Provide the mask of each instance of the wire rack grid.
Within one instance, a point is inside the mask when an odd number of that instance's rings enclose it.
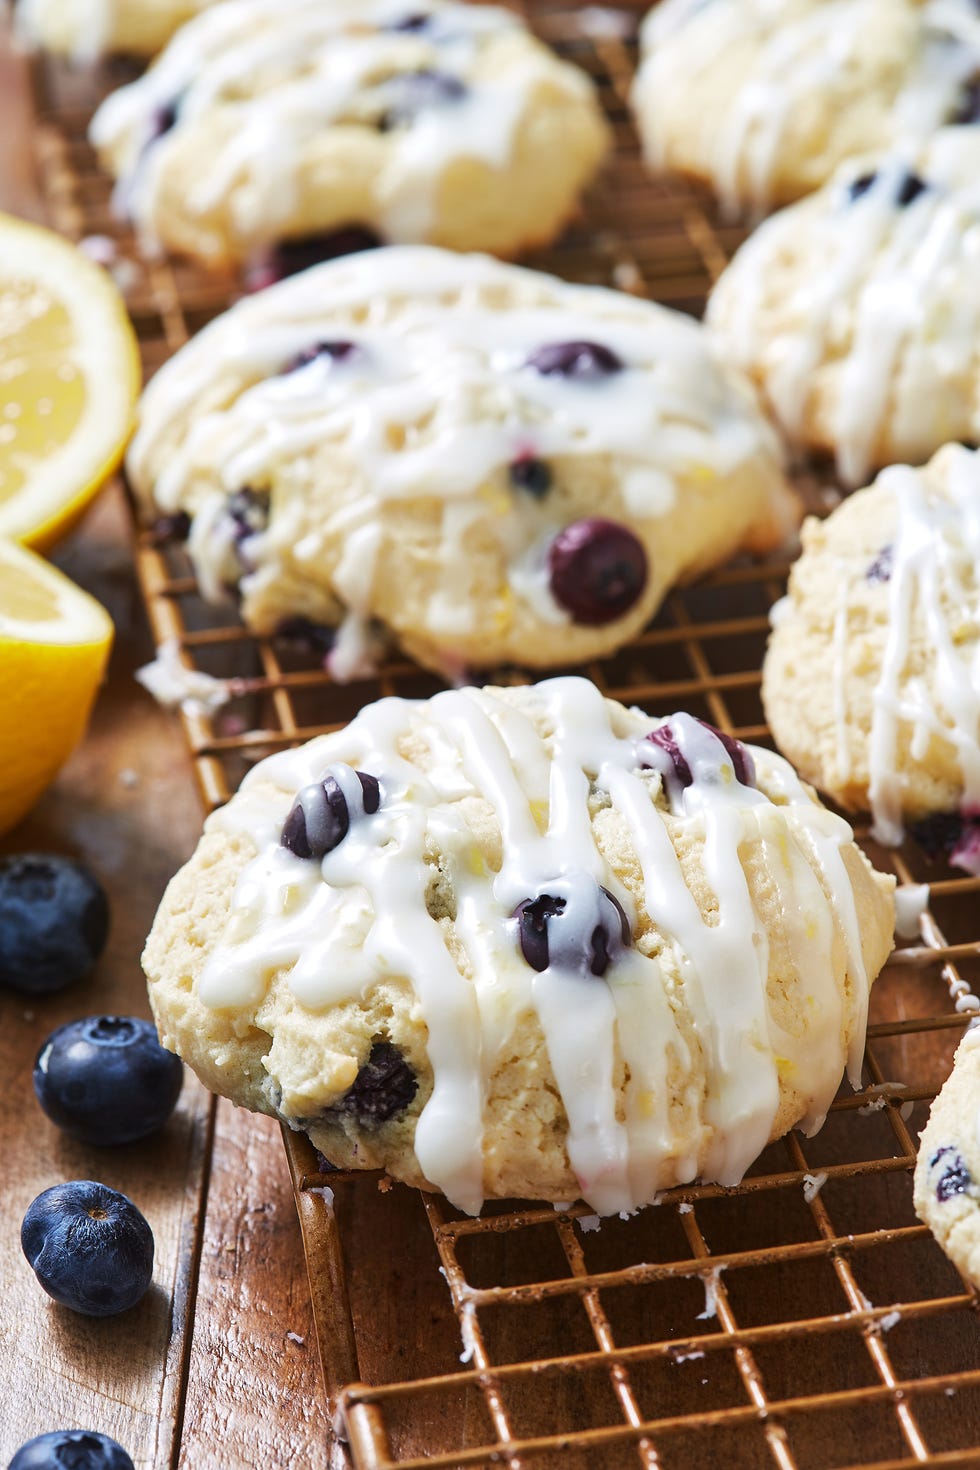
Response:
[[[915,939],[902,944],[875,989],[862,1092],[842,1090],[821,1133],[807,1140],[794,1133],[766,1150],[737,1191],[702,1185],[672,1192],[633,1219],[597,1221],[585,1209],[491,1204],[477,1220],[461,1216],[437,1196],[400,1189],[377,1177],[330,1172],[301,1135],[285,1137],[309,1269],[327,1399],[335,1415],[334,1460],[367,1470],[503,1465],[509,1469],[728,1466],[808,1470],[980,1464],[980,1377],[975,1297],[912,1214],[910,1172],[927,1105],[946,1075],[978,977],[978,881],[926,862],[915,848],[886,853],[857,831],[874,861],[904,882],[929,882],[931,898]],[[564,2],[525,6],[539,34],[594,77],[616,137],[616,152],[576,226],[532,263],[570,278],[615,286],[699,314],[708,288],[742,238],[694,188],[651,180],[644,171],[627,104],[636,61],[636,7],[609,12]],[[203,603],[182,552],[139,534],[136,561],[156,642],[173,641],[187,667],[231,679],[234,696],[218,714],[182,716],[205,809],[225,802],[255,759],[343,724],[364,702],[384,695],[425,696],[439,686],[433,677],[394,657],[369,682],[337,687],[309,655],[253,636],[228,612]],[[745,740],[769,742],[758,693],[769,608],[784,588],[785,564],[738,564],[670,595],[655,623],[629,647],[584,669],[605,693],[662,714],[681,706]],[[37,158],[53,223],[71,237],[109,236],[149,374],[236,295],[236,281],[145,255],[111,209],[111,185],[97,168],[84,134],[97,96],[127,75],[111,63],[98,78],[36,63]],[[799,481],[812,511],[833,505],[836,492],[811,473]]]

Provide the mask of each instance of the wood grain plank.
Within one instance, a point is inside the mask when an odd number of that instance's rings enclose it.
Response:
[[[91,978],[53,997],[33,999],[0,993],[0,1075],[4,1076],[0,1128],[5,1183],[0,1228],[0,1372],[6,1390],[0,1408],[0,1463],[26,1438],[49,1429],[74,1425],[101,1429],[125,1443],[138,1465],[168,1464],[173,1427],[167,1364],[173,1342],[172,1305],[179,1278],[187,1271],[186,1242],[195,1235],[210,1098],[189,1076],[176,1114],[157,1138],[115,1149],[95,1149],[69,1140],[43,1116],[32,1093],[31,1072],[35,1054],[49,1031],[67,1020],[93,1012],[150,1014],[138,957],[163,887],[194,841],[199,823],[188,764],[176,724],[161,713],[133,681],[132,672],[151,652],[133,581],[125,511],[118,491],[104,498],[56,559],[108,606],[118,630],[109,679],[100,696],[88,737],[30,818],[0,844],[1,851],[63,851],[81,858],[98,874],[111,896],[112,928],[106,952]],[[153,1289],[139,1306],[115,1319],[89,1321],[52,1304],[38,1286],[19,1248],[19,1222],[32,1197],[53,1183],[79,1177],[97,1178],[129,1195],[145,1213],[155,1233],[156,1257]]]
[[[303,1465],[304,1470],[326,1470],[328,1423],[321,1388],[310,1298],[292,1192],[278,1128],[270,1119],[249,1114],[222,1100],[218,1103],[214,1148],[179,1465],[184,1470],[213,1465],[251,1470]]]

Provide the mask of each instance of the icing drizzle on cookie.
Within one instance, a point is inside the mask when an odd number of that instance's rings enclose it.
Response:
[[[952,119],[963,88],[980,71],[980,20],[972,0],[925,0],[917,5],[870,0],[717,0],[705,7],[686,0],[665,0],[652,11],[643,28],[644,59],[636,84],[636,101],[642,115],[645,98],[671,97],[697,84],[704,73],[731,55],[743,56],[747,46],[754,47],[746,76],[733,95],[708,162],[713,184],[728,214],[736,215],[747,205],[759,215],[770,208],[776,177],[787,170],[787,153],[794,128],[799,126],[800,99],[825,98],[829,109],[855,59],[878,44],[886,48],[892,71],[882,61],[882,120],[879,137],[858,139],[857,148],[886,147],[908,137],[921,139]],[[663,125],[647,128],[646,144],[652,163],[661,168],[669,162],[668,131]],[[897,84],[893,72],[903,61],[907,71]]]
[[[882,472],[875,483],[890,492],[895,514],[891,544],[886,642],[872,698],[872,720],[868,747],[869,795],[876,839],[896,846],[904,837],[903,808],[906,787],[899,770],[898,741],[908,736],[911,759],[922,762],[933,739],[953,748],[962,779],[962,809],[980,810],[980,642],[975,635],[980,622],[980,586],[976,577],[980,559],[980,453],[948,445],[927,472],[896,465]],[[907,666],[914,622],[922,620],[932,662],[929,680],[908,677]],[[835,682],[841,693],[837,702],[839,726],[846,718],[846,671],[843,649],[835,647]]]
[[[778,448],[746,385],[719,362],[703,329],[682,315],[608,291],[577,286],[484,258],[406,245],[325,264],[242,302],[205,330],[159,371],[145,394],[127,465],[137,490],[162,508],[183,507],[195,517],[189,547],[201,584],[213,595],[228,578],[228,537],[221,534],[229,498],[241,484],[261,487],[296,478],[314,453],[324,487],[322,520],[312,528],[302,498],[275,494],[270,525],[247,541],[249,565],[239,583],[246,597],[279,580],[296,581],[309,564],[311,588],[326,582],[348,613],[341,643],[367,631],[384,535],[380,520],[402,501],[435,501],[439,507],[437,564],[424,616],[428,634],[447,643],[487,622],[512,619],[515,598],[546,623],[567,624],[571,616],[550,591],[549,549],[569,518],[559,493],[531,493],[515,481],[514,466],[616,457],[624,520],[653,520],[673,510],[676,480],[695,466],[713,481],[757,461],[756,498],[748,491],[724,511],[742,527],[789,518]],[[504,581],[475,595],[467,549],[475,540],[499,545]],[[339,360],[324,353],[284,372],[312,343],[339,337],[357,344]],[[568,371],[541,371],[541,349],[567,347]],[[662,584],[685,568],[671,566],[665,549],[657,566]],[[326,577],[326,547],[340,539],[344,551]]]
[[[410,982],[426,1029],[434,1089],[417,1122],[415,1150],[425,1176],[461,1208],[475,1213],[481,1206],[483,1113],[488,1080],[517,1017],[535,1011],[569,1122],[567,1149],[583,1195],[602,1214],[637,1207],[667,1185],[703,1176],[733,1186],[768,1140],[779,1106],[780,1076],[799,1092],[802,1126],[812,1131],[823,1121],[846,1061],[851,1082],[859,1082],[869,987],[852,884],[842,855],[853,839],[849,826],[812,799],[785,760],[754,750],[758,787],[738,780],[730,751],[714,732],[684,714],[671,717],[668,737],[690,779],[665,793],[646,715],[612,705],[586,680],[562,677],[522,691],[463,689],[420,702],[390,698],[367,707],[344,730],[268,759],[250,774],[237,798],[210,819],[210,830],[248,833],[260,850],[238,879],[228,923],[197,984],[206,1005],[232,1009],[260,1003],[275,972],[285,969],[296,1000],[314,1010],[358,999],[387,976]],[[300,860],[280,845],[279,834],[295,796],[340,762],[375,776],[384,795],[376,812],[362,815],[321,863]],[[561,944],[524,959],[515,911],[542,893],[563,904]],[[455,894],[455,941],[467,958],[458,965],[426,903],[426,838],[437,847]],[[770,948],[745,867],[747,853],[778,896],[781,950],[791,957],[778,982],[770,981]],[[597,806],[622,823],[638,862],[630,887],[603,852]],[[501,834],[499,867],[476,843],[463,799],[478,800]],[[661,948],[622,942],[615,907],[636,936],[639,903],[664,939]],[[577,963],[604,923],[610,949],[599,965]],[[702,877],[678,855],[692,841],[701,856]],[[703,881],[715,898],[694,896]]]
[[[548,64],[549,85],[589,98],[588,79],[538,47],[508,48],[506,36],[525,32],[516,16],[500,7],[465,5],[432,0],[417,9],[429,18],[424,26],[398,27],[411,10],[407,0],[292,0],[285,8],[274,0],[231,0],[187,23],[143,77],[109,97],[92,122],[92,138],[97,147],[128,152],[119,194],[129,214],[151,240],[161,185],[161,163],[180,142],[181,123],[209,113],[215,117],[214,145],[202,159],[185,207],[206,226],[208,213],[228,196],[236,238],[250,245],[275,240],[295,207],[297,167],[328,127],[355,124],[376,131],[385,156],[376,192],[382,209],[369,219],[391,241],[423,239],[432,219],[438,180],[453,161],[471,157],[499,169],[511,157],[514,133]],[[156,136],[154,119],[162,108],[175,108],[175,126],[163,137]],[[355,180],[350,180],[352,214],[366,208]]]
[[[980,218],[980,129],[950,129],[937,133],[925,152],[900,151],[878,160],[872,173],[850,165],[824,190],[767,220],[738,252],[712,294],[707,317],[740,365],[760,376],[776,417],[792,440],[805,443],[817,418],[817,433],[836,453],[838,472],[846,485],[859,485],[886,455],[888,442],[904,445],[907,456],[926,456],[948,438],[980,431],[980,408],[975,387],[977,338],[980,334],[980,292],[975,289]],[[820,271],[795,270],[790,288],[774,293],[772,282],[785,276],[787,259],[799,259],[802,240],[807,259],[820,260]],[[822,372],[832,385],[815,403]]]

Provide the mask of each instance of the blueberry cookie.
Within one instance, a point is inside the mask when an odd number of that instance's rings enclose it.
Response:
[[[812,1133],[820,1126],[844,1072],[859,1081],[870,985],[892,946],[893,880],[872,870],[844,821],[825,810],[782,758],[747,746],[683,713],[661,722],[607,700],[585,679],[563,677],[528,688],[446,691],[425,702],[390,698],[366,707],[347,728],[261,762],[228,805],[210,818],[197,853],[169,885],[143,955],[160,1036],[215,1090],[304,1131],[334,1164],[385,1168],[396,1178],[441,1189],[456,1206],[475,1213],[485,1197],[585,1198],[601,1214],[631,1209],[696,1176],[734,1186],[767,1141],[797,1124]]]
[[[725,348],[759,386],[770,412],[794,447],[834,454],[841,479],[850,486],[864,483],[872,470],[892,462],[922,463],[947,440],[980,440],[980,190],[980,129],[945,129],[922,150],[849,165],[824,189],[766,221],[741,248],[714,288],[706,317]]]
[[[980,1133],[978,1129],[978,1108],[980,1104],[980,1028],[967,1030],[956,1052],[952,1072],[932,1106],[927,1124],[921,1135],[914,1180],[914,1204],[917,1215],[929,1227],[942,1248],[965,1277],[980,1286]]]
[[[92,122],[92,138],[102,161],[119,179],[118,199],[149,241],[217,265],[243,260],[275,241],[318,238],[359,226],[390,242],[426,241],[456,249],[482,249],[508,256],[555,237],[576,209],[579,193],[594,173],[607,145],[607,130],[591,83],[584,73],[557,58],[508,10],[432,0],[415,7],[401,0],[229,0],[186,25],[142,78],[109,97]]]
[[[980,695],[980,453],[949,444],[922,470],[892,465],[872,485],[846,499],[825,522],[808,520],[802,529],[803,554],[792,570],[787,598],[774,609],[773,628],[763,670],[763,702],[776,743],[806,778],[849,809],[871,809],[876,837],[887,845],[899,842],[908,823],[927,849],[947,847],[955,864],[980,873]]]
[[[106,53],[122,53],[135,56],[152,56],[163,47],[177,29],[215,0],[18,0],[15,12],[18,38],[31,46],[35,45],[78,62],[89,62]]]
[[[217,598],[236,588],[245,622],[266,633],[295,618],[340,631],[329,665],[339,679],[367,668],[382,627],[419,661],[446,672],[507,662],[550,668],[617,648],[647,624],[671,584],[721,561],[742,547],[763,550],[784,535],[793,513],[775,441],[746,383],[720,360],[702,327],[689,318],[617,292],[577,286],[492,260],[420,247],[387,247],[316,267],[240,302],[173,357],[146,390],[128,463],[131,481],[146,504],[184,532],[204,595]]]
[[[975,125],[980,119],[980,17],[972,0],[664,0],[649,14],[642,33],[643,57],[632,99],[650,165],[680,172],[712,185],[728,214],[760,213],[821,187],[842,161],[872,150],[884,151],[909,136],[922,139],[946,124]]]

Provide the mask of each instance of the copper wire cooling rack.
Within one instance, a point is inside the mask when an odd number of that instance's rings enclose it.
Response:
[[[584,1207],[490,1205],[479,1220],[462,1217],[442,1200],[365,1176],[323,1172],[305,1139],[286,1139],[310,1273],[326,1391],[334,1421],[331,1462],[371,1470],[501,1465],[511,1470],[777,1466],[780,1470],[980,1464],[980,1341],[974,1296],[913,1216],[910,1177],[916,1137],[967,1018],[953,1003],[978,981],[978,882],[926,863],[917,849],[883,853],[859,833],[874,860],[904,882],[930,882],[932,899],[915,941],[903,943],[875,988],[862,1093],[842,1090],[823,1130],[811,1140],[793,1134],[766,1150],[738,1191],[709,1186],[676,1190],[633,1219],[597,1222]],[[617,150],[580,223],[535,263],[571,278],[614,285],[695,313],[739,238],[692,189],[652,183],[644,174],[626,103],[635,64],[635,12],[563,4],[528,5],[540,34],[594,77],[615,132]],[[203,800],[208,810],[226,800],[255,758],[342,724],[365,702],[382,695],[425,696],[438,684],[408,662],[391,659],[373,681],[338,688],[307,655],[253,637],[227,612],[203,604],[181,551],[156,547],[143,535],[137,562],[156,641],[174,640],[187,666],[234,680],[231,702],[213,716],[182,716]],[[783,588],[786,566],[741,564],[671,595],[656,622],[627,649],[584,670],[608,694],[665,715],[680,706],[751,742],[769,741],[758,696],[768,608]],[[178,263],[148,260],[111,214],[109,183],[96,168],[84,134],[97,89],[92,78],[37,66],[38,158],[53,222],[71,237],[110,236],[149,373],[228,303],[236,285]],[[812,476],[801,482],[813,510],[825,510],[835,493]],[[104,88],[121,78],[107,67]]]

